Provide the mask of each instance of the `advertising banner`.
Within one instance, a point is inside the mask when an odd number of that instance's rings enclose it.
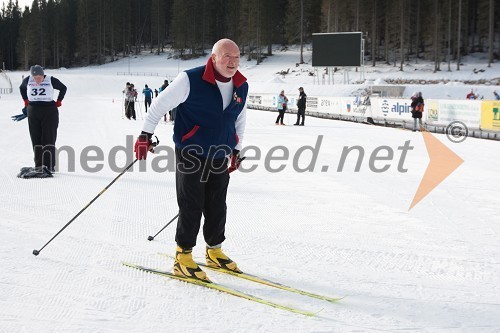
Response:
[[[326,114],[347,116],[364,118],[371,117],[371,110],[369,98],[351,97],[341,98],[343,97],[307,96],[306,111]],[[278,94],[266,94],[250,93],[248,96],[248,101],[247,103],[249,108],[273,110],[277,108],[277,102]],[[297,96],[289,97],[288,105],[288,109],[296,110]]]
[[[481,128],[487,130],[500,131],[500,101],[483,101],[481,104]]]
[[[372,116],[378,120],[383,119],[391,120],[396,121],[408,121],[412,120],[410,109],[411,101],[410,99],[391,99],[387,98],[371,97],[372,112]]]
[[[376,120],[400,121],[411,122],[412,118],[410,108],[411,100],[402,98],[364,97],[357,96],[347,97],[308,96],[306,111],[345,117],[356,117],[363,118],[372,117]],[[451,100],[426,99],[422,120],[431,125],[447,126],[454,121],[461,121],[470,129],[481,128],[487,130],[500,131],[500,101]],[[276,110],[278,94],[250,93],[248,99],[248,108]],[[296,100],[297,96],[289,97],[288,108],[296,111]]]
[[[439,118],[439,100],[434,100],[430,99],[425,101],[423,120],[428,123],[434,123],[438,122]]]
[[[309,97],[308,95],[307,102],[307,108],[306,110],[314,112],[314,111],[326,114],[335,114],[337,115],[342,113],[342,102],[341,98],[337,97],[327,97],[323,96],[319,97]],[[310,103],[312,107],[309,108]]]
[[[458,100],[439,100],[438,115],[438,120],[434,122],[441,125],[446,125],[454,121],[461,121],[470,128],[479,128],[481,117],[481,101],[466,100],[462,101]]]
[[[262,95],[254,94],[248,94],[248,98],[247,105],[258,106],[262,106],[263,102],[263,97]]]
[[[342,115],[347,116],[358,117],[363,118],[372,117],[371,110],[370,101],[371,100],[367,97],[354,96],[352,97],[341,98],[342,102]]]

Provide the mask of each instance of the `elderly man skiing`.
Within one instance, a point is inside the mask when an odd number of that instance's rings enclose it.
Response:
[[[239,150],[241,149],[246,119],[246,102],[248,91],[246,79],[238,70],[240,59],[240,51],[236,43],[229,39],[221,39],[213,45],[212,54],[205,65],[182,72],[153,102],[144,124],[143,130],[135,145],[136,158],[145,159],[152,146],[151,137],[162,116],[172,109],[177,107],[173,138],[175,144],[176,164],[176,186],[179,215],[175,238],[177,245],[174,267],[174,274],[206,281],[210,281],[205,273],[192,258],[192,252],[200,228],[202,215],[205,219],[203,227],[203,233],[206,244],[205,256],[208,265],[239,272],[238,266],[222,250],[221,245],[225,238],[226,210],[226,198],[230,172],[239,168]],[[231,164],[228,169],[228,156]]]

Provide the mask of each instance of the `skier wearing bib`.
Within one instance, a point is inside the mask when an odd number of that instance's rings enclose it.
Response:
[[[20,88],[20,92],[27,110],[29,129],[34,155],[35,168],[33,170],[35,173],[29,177],[23,178],[42,177],[50,177],[56,165],[55,156],[55,146],[59,121],[59,113],[58,108],[61,107],[67,88],[63,83],[56,78],[49,75],[45,75],[43,68],[39,65],[33,65],[30,70],[30,75],[23,80]],[[54,100],[54,89],[59,91],[56,102]]]

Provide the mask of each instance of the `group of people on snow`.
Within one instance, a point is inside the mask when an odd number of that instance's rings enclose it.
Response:
[[[131,119],[136,120],[135,103],[137,99],[138,94],[136,89],[135,88],[134,84],[127,82],[125,88],[123,92],[125,96],[125,114],[126,118],[130,120]]]
[[[137,101],[138,93],[133,84],[127,82],[124,90],[122,91],[124,95],[124,106],[125,110],[124,113],[127,119],[131,119],[136,120],[135,104]],[[164,82],[160,88],[152,90],[146,83],[142,92],[144,96],[144,101],[145,113],[149,112],[148,111],[148,106],[150,109],[152,102],[153,98],[157,98],[159,93],[163,91],[167,88],[169,84],[169,80],[164,80]],[[175,107],[174,110],[169,110],[169,117],[168,121],[173,122],[175,114]],[[164,121],[167,122],[166,116],[165,114]]]
[[[484,96],[481,95],[474,91],[474,89],[470,89],[472,90],[466,95],[466,99],[471,100],[484,100]],[[493,91],[494,99],[495,100],[500,100],[500,94],[495,90]]]
[[[303,87],[299,87],[299,94],[296,105],[297,107],[297,120],[294,125],[299,126],[304,126],[307,96],[304,91]],[[276,125],[284,125],[284,115],[288,108],[288,99],[283,89],[277,97],[277,107],[278,115],[275,122]]]

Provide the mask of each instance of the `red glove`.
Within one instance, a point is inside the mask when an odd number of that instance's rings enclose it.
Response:
[[[148,149],[150,152],[154,152],[152,141],[153,140],[149,139],[147,134],[140,134],[135,144],[134,151],[137,159],[142,160],[146,160]]]
[[[27,99],[25,99],[24,102],[25,107],[27,107],[29,104],[29,100]]]
[[[61,100],[57,100],[56,105],[58,108],[62,106],[62,101]]]
[[[240,157],[239,152],[238,150],[234,150],[232,155],[231,156],[231,160],[230,165],[228,169],[229,173],[231,173],[239,168],[240,165],[242,160]]]

